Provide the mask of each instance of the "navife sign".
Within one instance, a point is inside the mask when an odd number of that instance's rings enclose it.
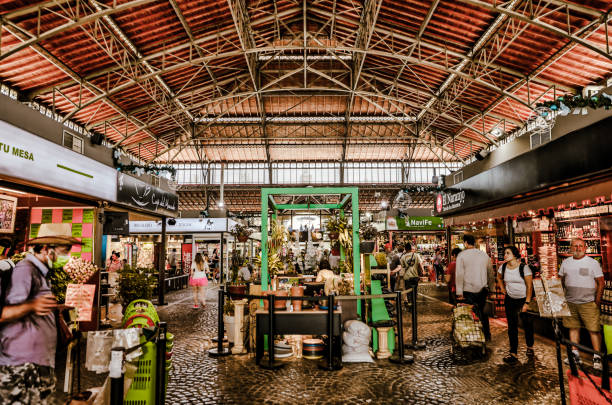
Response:
[[[439,213],[445,213],[445,212],[461,208],[464,206],[466,199],[466,194],[464,190],[448,193],[441,193],[437,195],[436,200],[436,212]]]

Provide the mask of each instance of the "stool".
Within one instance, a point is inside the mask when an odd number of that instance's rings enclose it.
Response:
[[[388,346],[388,338],[387,338],[389,330],[395,326],[395,320],[380,320],[382,321],[371,322],[369,326],[376,328],[378,336],[378,350],[376,353],[376,357],[379,359],[385,359],[391,357],[391,353]]]

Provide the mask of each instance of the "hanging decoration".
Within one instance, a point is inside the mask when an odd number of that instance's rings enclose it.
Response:
[[[602,92],[601,94],[587,97],[580,95],[567,95],[559,97],[555,100],[547,101],[537,104],[537,107],[545,107],[549,108],[553,111],[557,111],[559,115],[563,116],[568,115],[571,110],[574,110],[575,115],[581,112],[583,115],[588,113],[586,109],[588,107],[593,109],[604,108],[608,111],[612,106],[612,96]]]
[[[176,175],[176,169],[171,166],[137,165],[139,164],[122,164],[119,159],[120,157],[120,153],[119,149],[114,149],[112,157],[113,157],[113,165],[117,171],[134,174],[141,177],[144,173],[160,176],[165,176],[169,177],[173,182]]]
[[[412,199],[409,193],[402,190],[400,190],[394,200],[393,207],[397,209],[398,209],[399,212],[403,213],[407,212],[410,208],[410,204],[412,203]]]
[[[403,187],[402,191],[406,194],[427,193],[435,194],[440,192],[443,191],[443,188],[439,186],[435,185],[410,185],[412,186],[407,186]],[[399,193],[398,196],[399,198]]]

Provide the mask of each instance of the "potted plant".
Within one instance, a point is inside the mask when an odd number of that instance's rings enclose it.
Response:
[[[148,268],[135,268],[127,266],[120,270],[119,269],[120,276],[118,286],[118,296],[124,308],[133,300],[141,299],[150,300],[152,296],[152,285],[154,284],[155,280],[152,274],[153,270]]]
[[[228,285],[228,292],[231,294],[246,294],[246,283],[239,276],[239,271],[244,261],[240,255],[240,251],[234,250],[231,257],[230,264],[230,281]]]
[[[347,228],[347,224],[346,219],[341,218],[337,214],[330,217],[327,222],[326,227],[330,240],[334,240],[338,239],[340,233],[341,233]]]
[[[374,251],[375,243],[375,239],[378,233],[378,229],[371,224],[367,224],[360,228],[360,232],[361,240],[359,248],[360,248],[360,253],[366,254],[370,254]]]
[[[240,242],[243,243],[247,241],[249,237],[253,232],[248,226],[238,223],[232,227],[230,231],[230,234],[234,237]]]

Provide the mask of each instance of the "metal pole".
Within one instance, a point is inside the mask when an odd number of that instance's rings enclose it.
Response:
[[[111,360],[109,369],[110,387],[110,404],[123,404],[124,390],[124,380],[123,369],[124,353],[125,349],[122,347],[117,347],[112,349],[111,354]]]
[[[166,397],[166,341],[167,326],[166,322],[159,322],[158,329],[159,327],[159,333],[156,348],[156,358],[157,362],[156,367],[156,394],[155,398],[156,405],[164,405]]]
[[[224,233],[220,233],[220,250],[219,271],[219,285],[223,284],[224,262]]]
[[[268,331],[268,364],[262,363],[261,366],[262,368],[275,370],[284,366],[284,364],[276,361],[275,362],[274,349],[275,321],[274,317],[275,305],[276,298],[274,294],[267,295],[268,303],[269,328]]]
[[[214,357],[219,356],[223,356],[231,354],[228,348],[223,348],[224,326],[223,318],[224,296],[224,286],[221,285],[218,294],[218,323],[217,348],[209,350],[209,355]]]
[[[558,321],[553,318],[553,322],[555,331],[555,339],[556,353],[558,372],[559,382],[561,397],[561,404],[566,405],[566,398],[564,384],[564,379],[563,364],[561,346],[560,342],[561,336],[561,332],[559,328]],[[570,366],[573,363],[572,352],[568,350],[568,358],[570,362]]]
[[[165,269],[166,247],[166,218],[164,215],[162,218],[161,240],[161,244],[158,263],[158,305],[165,305]]]
[[[603,364],[602,375],[602,388],[608,391],[610,391],[609,373],[608,355],[605,351],[603,354],[602,360]]]
[[[412,341],[409,347],[415,350],[420,350],[426,347],[424,343],[418,341],[418,329],[417,306],[417,285],[412,287],[412,298],[411,296],[412,306],[411,310],[412,314]]]
[[[397,356],[392,356],[389,360],[390,362],[398,364],[410,364],[414,362],[414,356],[405,354],[404,351],[403,321],[402,304],[402,292],[397,290],[396,295],[396,321],[398,329],[397,333],[398,343],[398,347]]]

